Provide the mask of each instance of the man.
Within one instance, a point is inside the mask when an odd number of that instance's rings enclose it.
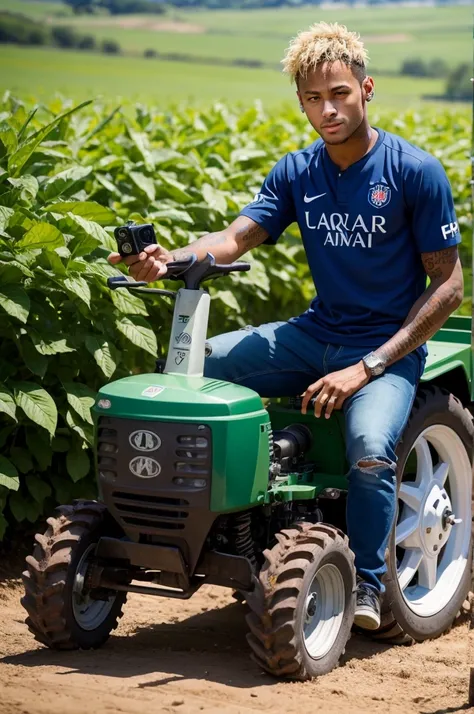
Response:
[[[212,339],[212,356],[206,360],[205,375],[246,385],[265,396],[303,395],[303,413],[314,396],[314,416],[329,418],[335,408],[345,410],[347,460],[350,465],[346,523],[359,579],[355,623],[368,630],[380,627],[380,596],[383,592],[384,556],[396,511],[396,446],[406,424],[426,358],[426,342],[462,302],[463,278],[457,248],[460,238],[450,187],[444,170],[435,158],[395,135],[369,125],[367,105],[374,97],[374,80],[366,74],[367,53],[358,35],[337,24],[319,23],[299,35],[290,44],[283,67],[296,83],[300,108],[321,138],[308,148],[285,155],[270,172],[260,192],[231,225],[220,232],[205,236],[173,255],[158,246],[149,246],[142,254],[125,260],[134,279],[152,282],[166,275],[166,262],[194,252],[201,260],[209,250],[219,263],[231,263],[261,243],[274,243],[292,222],[297,221],[318,295],[300,317],[225,334]],[[113,253],[109,262],[118,263],[121,257]]]

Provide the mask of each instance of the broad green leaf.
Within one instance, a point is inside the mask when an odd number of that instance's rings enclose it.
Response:
[[[52,441],[51,445],[54,452],[64,453],[68,451],[70,447],[70,443],[69,439],[61,436],[56,436]]]
[[[227,306],[237,314],[241,314],[241,308],[235,296],[231,291],[227,290],[216,290],[214,297],[220,300]]]
[[[61,232],[54,226],[48,223],[38,223],[29,230],[17,244],[17,247],[22,248],[34,249],[43,248],[55,248],[64,245],[64,238]]]
[[[44,355],[40,354],[28,337],[24,336],[20,342],[20,351],[26,366],[32,373],[42,378],[44,377],[48,366],[48,358]]]
[[[156,219],[158,220],[163,219],[167,219],[170,223],[172,225],[178,222],[182,222],[190,224],[194,224],[194,220],[187,211],[180,210],[172,207],[168,207],[155,211],[150,214],[150,218]]]
[[[64,382],[63,386],[67,394],[67,400],[70,405],[81,418],[84,421],[92,425],[93,421],[91,414],[91,409],[95,402],[96,393],[84,384],[73,382]]]
[[[42,210],[64,215],[69,213],[100,224],[109,224],[115,221],[115,215],[112,210],[93,201],[67,201],[49,205]]]
[[[14,382],[12,385],[14,389],[14,395],[16,403],[33,422],[46,430],[53,436],[56,428],[57,420],[57,409],[54,401],[48,392],[32,382]]]
[[[66,459],[67,470],[73,482],[76,482],[87,476],[90,470],[90,461],[86,451],[82,447],[76,440],[67,454]]]
[[[13,208],[9,208],[4,206],[0,206],[0,232],[3,232],[7,227],[9,223],[10,218],[14,215],[15,211]]]
[[[17,150],[18,144],[17,136],[14,130],[10,125],[3,121],[0,125],[0,143],[5,149],[1,152],[0,152],[3,156],[5,152],[9,155],[13,153]]]
[[[162,186],[159,188],[168,196],[178,202],[186,204],[191,202],[195,199],[187,192],[185,185],[177,181],[170,176],[161,173],[160,177],[162,181]]]
[[[31,427],[26,430],[26,443],[31,455],[38,465],[40,471],[45,471],[50,467],[53,454],[49,439],[44,432],[32,427]]]
[[[25,290],[18,285],[11,284],[0,286],[0,306],[3,310],[23,323],[27,322],[30,309],[30,300]]]
[[[92,101],[87,101],[57,116],[54,120],[44,127],[36,132],[25,141],[20,146],[9,158],[8,169],[12,176],[17,177],[20,173],[22,168],[30,158],[36,149],[47,137],[60,122],[67,117],[87,106]]]
[[[8,505],[16,521],[20,523],[26,518],[26,501],[21,493],[17,492],[12,494],[8,501]]]
[[[15,421],[17,421],[16,416],[16,405],[12,395],[3,384],[0,384],[0,412],[6,413],[9,416]]]
[[[12,462],[3,456],[0,455],[0,486],[6,487],[8,489],[15,491],[19,490],[19,479],[18,472],[16,468]]]
[[[155,199],[155,186],[153,180],[143,174],[137,172],[131,171],[129,175],[132,180],[139,189],[146,195],[150,202],[153,202]]]
[[[129,134],[143,158],[145,162],[149,168],[153,168],[154,164],[153,159],[153,155],[150,150],[149,143],[149,139],[147,134],[142,132],[138,132],[130,128],[129,129]]]
[[[112,376],[116,369],[117,365],[115,357],[115,348],[106,340],[103,337],[88,335],[85,341],[86,347],[91,354],[93,355],[96,362],[104,374],[108,379]]]
[[[87,442],[92,447],[94,443],[94,434],[92,426],[80,419],[77,413],[68,410],[66,414],[66,421],[71,430],[80,435],[83,440]]]
[[[24,447],[12,447],[9,455],[11,460],[15,465],[18,470],[22,473],[25,474],[33,470],[33,463],[30,455],[28,450]]]
[[[119,311],[125,314],[140,315],[148,316],[148,312],[145,303],[137,295],[133,295],[126,290],[122,290],[118,290],[110,291],[110,296],[114,304]]]
[[[99,224],[88,220],[78,215],[73,214],[69,212],[67,215],[73,222],[83,230],[86,235],[97,241],[97,243],[112,251],[116,251],[116,242]],[[80,253],[76,250],[73,250],[73,256],[84,255],[84,253]]]
[[[227,211],[227,203],[224,195],[219,191],[218,191],[209,184],[204,184],[202,187],[202,192],[204,199],[209,206],[209,207],[214,209],[223,215],[225,215]]]
[[[42,506],[45,499],[52,495],[52,490],[50,485],[46,482],[37,476],[33,474],[28,474],[25,480],[29,492],[35,501],[41,506]]]
[[[62,171],[48,179],[46,183],[43,187],[43,193],[46,201],[50,201],[56,199],[64,193],[69,191],[72,187],[76,187],[76,184],[81,181],[92,173],[92,166],[73,166]],[[42,210],[53,210],[49,208],[46,209],[42,208]],[[56,211],[61,213],[63,211]]]
[[[156,337],[148,322],[139,316],[134,316],[130,317],[122,317],[115,320],[115,324],[117,328],[130,342],[154,356],[157,354],[157,344]]]
[[[78,297],[90,308],[91,300],[91,291],[88,283],[82,276],[76,275],[65,279],[64,281],[64,285],[67,290],[72,293]]]
[[[74,347],[68,344],[68,338],[56,338],[52,337],[48,339],[43,338],[35,329],[29,329],[29,335],[38,352],[43,355],[51,355],[72,352],[76,351]]]
[[[25,175],[18,179],[12,178],[9,179],[9,183],[13,185],[16,188],[20,190],[20,196],[22,200],[31,202],[35,200],[39,188],[38,181],[35,176],[29,175]]]

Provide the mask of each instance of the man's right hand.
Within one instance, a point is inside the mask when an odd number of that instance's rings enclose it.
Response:
[[[160,279],[166,274],[167,270],[166,263],[173,261],[173,255],[168,251],[159,245],[155,244],[146,247],[140,254],[122,258],[119,253],[111,253],[108,257],[108,262],[113,265],[123,262],[128,266],[130,275],[137,281],[144,281],[150,283]]]

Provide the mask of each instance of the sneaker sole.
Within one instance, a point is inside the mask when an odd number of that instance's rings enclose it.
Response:
[[[355,614],[354,620],[354,624],[362,629],[374,631],[380,628],[380,619],[376,619],[372,613],[359,612]]]

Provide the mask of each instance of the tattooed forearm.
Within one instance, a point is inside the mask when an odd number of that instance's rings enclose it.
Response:
[[[400,330],[386,343],[375,352],[383,359],[387,366],[397,361],[423,344],[438,331],[452,312],[460,305],[463,295],[463,284],[462,269],[460,264],[456,247],[432,253],[422,253],[422,260],[426,273],[431,281],[430,285],[414,305]]]
[[[261,244],[268,236],[268,232],[264,230],[261,226],[251,220],[250,223],[237,228],[235,235],[236,242],[241,244],[245,247],[245,251],[253,248]]]
[[[239,216],[231,225],[221,232],[207,234],[184,248],[172,252],[173,260],[182,260],[194,252],[201,261],[209,251],[214,255],[218,263],[229,264],[239,259],[243,254],[262,243],[270,235],[254,221],[244,216]]]
[[[226,241],[226,237],[223,232],[218,232],[205,235],[189,245],[181,249],[172,252],[173,260],[177,261],[186,259],[191,253],[196,253],[201,260],[207,252],[213,252],[214,247],[224,244]]]

